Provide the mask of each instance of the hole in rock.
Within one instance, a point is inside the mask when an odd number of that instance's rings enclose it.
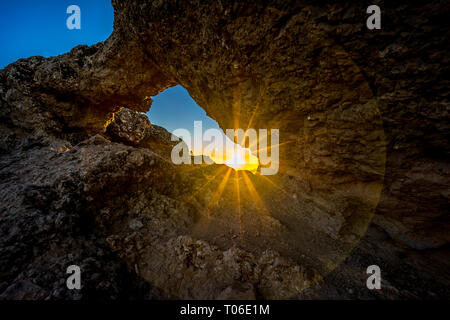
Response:
[[[193,163],[200,163],[199,158],[201,159],[201,163],[211,163],[224,164],[237,171],[246,170],[254,172],[258,169],[259,163],[258,159],[250,149],[253,146],[247,141],[245,147],[241,146],[245,143],[234,143],[239,142],[236,137],[234,142],[225,134],[216,121],[209,117],[206,113],[190,96],[186,89],[179,85],[168,89],[152,98],[154,101],[151,109],[147,114],[152,123],[164,128],[173,134],[179,137],[187,144],[190,154],[198,159]]]

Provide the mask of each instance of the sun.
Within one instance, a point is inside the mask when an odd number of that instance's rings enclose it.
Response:
[[[258,158],[251,153],[250,149],[243,148],[239,148],[233,151],[230,155],[228,155],[226,160],[225,160],[224,164],[232,168],[237,171],[244,170],[250,171],[252,172],[256,172],[259,166],[259,162]]]
[[[237,171],[245,170],[254,173],[256,173],[259,166],[259,160],[257,156],[255,156],[249,148],[244,148],[241,146],[236,144],[233,146],[223,151],[217,148],[211,152],[208,156],[217,164],[223,164]]]
[[[225,163],[228,166],[236,170],[238,170],[242,168],[246,163],[243,157],[242,156],[241,152],[233,152],[233,153],[230,159],[226,160]]]

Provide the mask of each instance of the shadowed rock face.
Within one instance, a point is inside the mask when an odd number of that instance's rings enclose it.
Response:
[[[115,12],[114,32],[108,40],[93,47],[78,47],[60,57],[22,59],[0,71],[1,244],[0,294],[1,298],[118,298],[122,293],[147,298],[285,298],[301,291],[304,298],[383,297],[448,297],[449,188],[448,81],[442,77],[448,67],[446,41],[449,30],[441,28],[448,9],[444,1],[422,2],[400,6],[382,2],[383,30],[370,31],[365,28],[365,9],[357,4],[298,1],[265,1],[254,3],[231,1],[129,1],[113,1]],[[236,197],[232,181],[224,187],[222,200],[213,198],[222,178],[215,179],[200,192],[196,192],[224,168],[215,165],[200,168],[176,167],[170,163],[171,136],[135,112],[147,111],[152,103],[150,97],[175,84],[182,84],[196,101],[223,128],[280,128],[280,173],[269,182],[259,175],[248,175],[268,214],[260,216],[261,208],[248,196],[241,196],[243,218],[237,222],[233,202]],[[79,297],[64,289],[65,266],[79,263],[87,273],[86,286]],[[379,263],[389,288],[376,293],[363,290],[366,266]],[[305,290],[333,270],[365,234],[374,214],[373,224],[350,258],[314,289]],[[410,283],[411,277],[419,279],[420,287]]]

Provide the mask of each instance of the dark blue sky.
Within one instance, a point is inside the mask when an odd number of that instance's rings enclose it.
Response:
[[[114,14],[110,0],[11,0],[0,0],[0,69],[19,59],[37,55],[46,57],[59,55],[67,52],[77,45],[92,45],[108,38],[113,29]],[[194,119],[203,121],[204,131],[208,128],[218,128],[217,123],[208,117],[204,111],[194,102],[184,88],[178,86],[169,89],[155,97],[152,109],[148,114],[152,123],[162,126],[171,131],[181,127],[192,131]],[[69,5],[78,5],[81,10],[81,30],[69,30],[66,25],[66,21],[69,16],[66,12]]]
[[[37,55],[48,57],[66,53],[78,44],[92,45],[108,38],[113,29],[113,10],[110,0],[72,0],[68,1],[62,0],[1,0],[0,5],[0,69],[17,59]],[[81,30],[67,30],[66,21],[69,16],[66,12],[68,6],[73,4],[78,5],[81,9]]]

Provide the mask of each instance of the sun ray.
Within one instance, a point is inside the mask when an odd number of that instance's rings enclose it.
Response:
[[[248,178],[247,173],[243,171],[242,173],[246,184],[250,194],[252,197],[259,213],[262,215],[270,216],[270,213],[259,196],[259,195],[250,179]]]
[[[206,183],[205,183],[192,194],[190,196],[186,201],[189,202],[202,190],[210,183],[216,179],[225,169],[225,167],[223,166],[217,170],[216,174],[214,174],[214,176],[208,179]]]
[[[248,146],[249,149],[252,149],[255,145],[258,146],[263,139],[267,139],[270,132],[270,129],[267,129],[266,133],[258,137],[257,141],[255,141]],[[271,126],[273,128],[279,128],[279,127],[278,123]],[[292,141],[294,141],[293,139]]]
[[[222,194],[225,187],[229,179],[232,169],[229,167],[225,175],[216,191],[213,195],[211,200],[203,210],[202,209],[201,215],[199,220],[196,224],[193,230],[194,234],[198,232],[202,233],[202,230],[207,230],[211,222],[210,215],[212,209],[217,206]]]
[[[250,129],[252,124],[253,124],[254,118],[259,108],[259,102],[258,102],[255,107],[254,111],[253,111],[251,116],[249,122],[245,131],[246,132]],[[241,146],[245,147],[245,134],[239,142],[239,143]]]
[[[259,177],[261,177],[266,180],[278,189],[287,195],[290,195],[285,189],[280,186],[275,182],[273,181],[268,177],[263,175],[259,175]]]
[[[209,220],[211,210],[218,205],[218,203],[220,200],[225,187],[229,179],[230,173],[231,175],[232,168],[228,168],[227,173],[226,171],[225,175],[217,189],[215,193],[214,193],[210,202],[205,209],[202,215],[202,217],[206,215]]]
[[[252,148],[256,145],[257,146],[259,145],[261,140],[266,138],[268,135],[267,133],[263,135],[258,137],[259,138],[248,146],[248,149],[254,149]]]
[[[288,141],[278,144],[272,146],[272,145],[265,148],[258,148],[257,151],[259,152],[265,150],[269,150],[275,147],[279,147],[284,145],[297,142],[297,140],[290,140],[292,141]]]
[[[252,149],[255,145],[259,145],[261,140],[267,138],[270,131],[268,128],[266,134],[259,136],[260,137],[256,141],[251,144],[250,144],[248,148]],[[283,119],[280,119],[280,120],[270,125],[271,128],[273,129],[277,128],[278,130],[280,127],[281,122],[282,124]]]
[[[235,187],[237,202],[237,210],[238,214],[239,228],[240,240],[242,243],[243,238],[242,237],[242,226],[241,207],[240,195],[239,176],[239,171],[235,171]]]
[[[259,102],[255,107],[254,111],[253,111],[248,124],[247,127],[246,132],[249,128],[250,130],[251,125],[253,124],[254,118],[259,108]],[[241,143],[243,142],[242,140]]]
[[[267,86],[267,82],[265,79],[264,82],[261,88],[258,98],[256,102],[255,107],[249,120],[246,131],[250,129],[253,124],[254,119],[259,109],[266,92]],[[240,144],[244,143],[244,141],[241,141]]]

